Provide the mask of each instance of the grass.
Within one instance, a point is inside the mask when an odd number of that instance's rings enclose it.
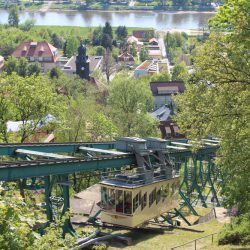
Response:
[[[250,246],[233,245],[218,246],[216,241],[215,243],[211,245],[201,249],[204,250],[237,250],[235,249],[242,250],[249,250],[250,248]]]
[[[128,237],[132,238],[133,245],[124,247],[123,249],[128,250],[137,250],[141,249],[146,250],[154,250],[152,249],[163,250],[170,249],[175,246],[185,243],[189,241],[212,233],[219,232],[224,225],[215,220],[202,224],[190,227],[194,229],[204,230],[204,233],[198,233],[180,230],[176,229],[172,231],[168,231],[164,234],[149,233],[141,232],[132,232],[124,230],[116,231],[116,233],[120,233],[124,234]],[[211,238],[207,240],[207,244],[211,244]],[[117,249],[111,246],[109,249]],[[188,249],[187,247],[183,249]]]
[[[67,26],[43,26],[35,25],[34,28],[35,30],[39,31],[47,29],[51,31],[51,32],[55,32],[55,33],[68,35],[72,34],[80,36],[82,39],[86,39],[90,37],[90,36],[97,27],[85,27]],[[132,35],[133,30],[142,30],[140,29],[146,30],[153,29],[151,28],[147,28],[131,27],[127,27],[128,33],[128,35]],[[116,27],[113,27],[113,32],[115,36],[115,33]]]

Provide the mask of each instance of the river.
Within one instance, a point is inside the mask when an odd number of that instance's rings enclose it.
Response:
[[[208,19],[212,17],[216,13],[203,12],[157,12],[133,11],[129,12],[85,11],[59,11],[37,12],[22,11],[20,14],[20,21],[21,23],[28,19],[33,19],[36,21],[36,25],[49,25],[72,26],[79,26],[86,27],[103,25],[106,21],[110,22],[112,26],[126,25],[128,27],[148,27],[158,29],[200,29],[207,26]],[[0,12],[0,23],[3,24],[8,22],[8,11],[1,9]]]

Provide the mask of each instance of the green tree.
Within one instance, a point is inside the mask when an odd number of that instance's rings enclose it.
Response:
[[[11,56],[12,57],[9,57],[7,61],[5,63],[5,71],[7,74],[11,74],[13,72],[18,72],[18,61],[15,57]]]
[[[59,78],[61,74],[62,75],[63,74],[62,70],[58,67],[55,67],[51,69],[49,74],[50,78],[53,78],[51,79],[55,78]]]
[[[147,48],[143,47],[140,52],[139,55],[141,63],[142,62],[148,59],[149,57],[149,53]]]
[[[112,81],[109,90],[109,97],[108,102],[111,107],[112,111],[113,117],[114,122],[118,129],[120,135],[127,136],[148,136],[152,135],[156,133],[157,127],[155,121],[150,118],[147,112],[152,106],[152,95],[150,90],[147,84],[142,80],[137,80],[129,77],[125,74],[121,74]]]
[[[18,7],[17,5],[13,5],[10,9],[9,13],[8,20],[9,25],[14,27],[18,27],[19,21],[19,12]]]
[[[125,41],[126,37],[127,39],[128,33],[126,26],[118,26],[115,32],[117,36],[117,39],[121,41]]]
[[[168,71],[165,72],[157,74],[153,74],[151,78],[150,79],[151,82],[156,81],[170,81],[171,79],[170,75],[169,75]]]
[[[34,26],[35,24],[35,20],[33,19],[29,19],[27,20],[22,24],[20,28],[22,29],[20,30],[26,31],[26,32],[31,30]]]
[[[46,77],[40,75],[36,77],[35,75],[24,77],[19,76],[15,73],[7,76],[1,76],[0,81],[0,85],[3,86],[6,92],[2,91],[0,100],[5,97],[6,102],[10,104],[5,110],[6,113],[1,115],[4,119],[1,120],[2,123],[0,127],[6,126],[6,118],[13,120],[21,121],[22,123],[20,130],[16,133],[15,137],[11,136],[11,132],[7,133],[4,130],[1,135],[5,143],[12,142],[23,142],[29,137],[36,132],[42,122],[43,122],[46,115],[51,114],[55,116],[58,112],[57,99],[52,87],[51,84]],[[60,107],[63,111],[63,106],[61,103]]]
[[[135,43],[132,43],[131,47],[130,48],[130,53],[134,56],[132,57],[137,57],[137,47]]]
[[[112,50],[112,39],[108,34],[104,33],[102,36],[101,41],[101,45],[106,49]]]
[[[187,68],[185,62],[181,62],[180,64],[176,65],[173,67],[172,76],[172,81],[179,81],[177,80],[186,81],[188,78],[188,73]]]
[[[198,139],[209,135],[213,135],[221,139],[220,148],[217,155],[217,162],[221,169],[223,176],[223,191],[225,198],[225,205],[230,206],[237,205],[241,213],[249,212],[250,210],[250,140],[249,136],[250,132],[250,78],[249,63],[250,59],[249,48],[250,44],[249,40],[250,34],[249,24],[250,2],[247,0],[227,0],[224,6],[220,8],[217,15],[210,22],[211,33],[209,38],[203,46],[197,50],[197,56],[195,59],[195,73],[191,79],[190,83],[186,85],[186,90],[184,94],[177,97],[176,101],[180,111],[177,115],[176,119],[182,130],[186,132],[189,137]]]
[[[68,234],[64,240],[62,234],[62,227],[64,220],[55,222],[57,223],[52,223],[49,227],[45,229],[45,234],[42,236],[37,232],[33,229],[37,221],[43,221],[42,213],[37,209],[35,209],[28,204],[19,199],[13,191],[9,191],[8,190],[9,194],[4,196],[0,195],[0,248],[3,249],[10,250],[14,249],[27,250],[35,249],[40,250],[44,250],[49,248],[54,249],[58,249],[63,248],[67,249],[71,248],[74,244],[75,239]]]
[[[91,138],[92,141],[106,141],[113,140],[114,138],[117,134],[117,129],[112,120],[102,113],[98,112],[94,112],[91,116],[90,118],[90,122],[89,131]]]
[[[19,57],[18,64],[18,70],[17,72],[19,76],[25,77],[27,74],[28,62],[26,58],[22,57],[20,59]]]
[[[113,33],[112,28],[109,22],[106,22],[104,27],[102,29],[102,33],[108,35],[111,39],[112,41],[113,37]]]
[[[103,28],[100,27],[96,28],[93,32],[92,37],[91,41],[92,39],[92,44],[93,46],[97,46],[101,45],[102,33],[102,29]]]
[[[42,71],[40,63],[36,62],[32,63],[30,63],[27,68],[27,75],[30,76],[34,74],[36,76],[38,76]]]
[[[52,33],[51,37],[52,43],[55,47],[59,48],[63,48],[64,42],[64,40],[56,33]]]
[[[67,41],[67,45],[66,50],[67,57],[70,57],[76,54],[77,49],[79,45],[79,43],[77,39],[76,40],[75,36],[71,35]]]
[[[105,48],[101,46],[97,46],[96,49],[96,55],[100,56],[104,56],[105,54]]]

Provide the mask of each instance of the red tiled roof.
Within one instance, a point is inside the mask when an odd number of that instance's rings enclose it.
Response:
[[[25,57],[29,59],[29,57],[44,57],[51,58],[51,61],[47,61],[50,62],[56,62],[58,58],[58,55],[57,48],[46,42],[23,42],[18,46],[12,54],[12,56],[17,57]]]
[[[184,82],[182,81],[166,81],[164,82],[152,82],[151,81],[150,86],[153,96],[161,95],[162,94],[158,92],[160,91],[158,90],[163,89],[164,91],[164,87],[166,91],[169,90],[169,93],[174,93],[178,92],[183,93],[185,88],[184,86]],[[163,92],[162,95],[164,95]],[[168,88],[170,89],[167,89]]]
[[[134,61],[134,57],[130,54],[127,52],[126,52],[122,53],[122,54],[118,56],[118,61]]]
[[[152,38],[149,40],[149,44],[153,43],[157,43],[158,45],[158,42],[156,38]]]

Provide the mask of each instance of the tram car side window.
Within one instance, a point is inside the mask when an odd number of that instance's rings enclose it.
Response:
[[[154,188],[154,189],[149,195],[149,207],[151,207],[151,206],[154,202],[156,199],[156,188]]]
[[[162,185],[158,191],[157,190],[156,197],[156,204],[158,204],[161,198],[161,194],[163,189],[163,187]]]
[[[175,192],[175,183],[173,182],[171,186],[171,197],[174,196]]]
[[[141,203],[141,191],[138,193],[137,193],[133,199],[133,214],[135,212],[140,205]]]
[[[142,198],[141,206],[141,210],[143,210],[147,205],[147,192],[145,193],[144,194]]]
[[[121,190],[116,190],[116,212],[124,213],[124,192]]]
[[[169,195],[169,184],[167,184],[163,189],[162,194],[163,201],[162,199],[163,203],[165,200]]]
[[[132,214],[132,192],[130,191],[124,191],[124,213],[127,214]]]

